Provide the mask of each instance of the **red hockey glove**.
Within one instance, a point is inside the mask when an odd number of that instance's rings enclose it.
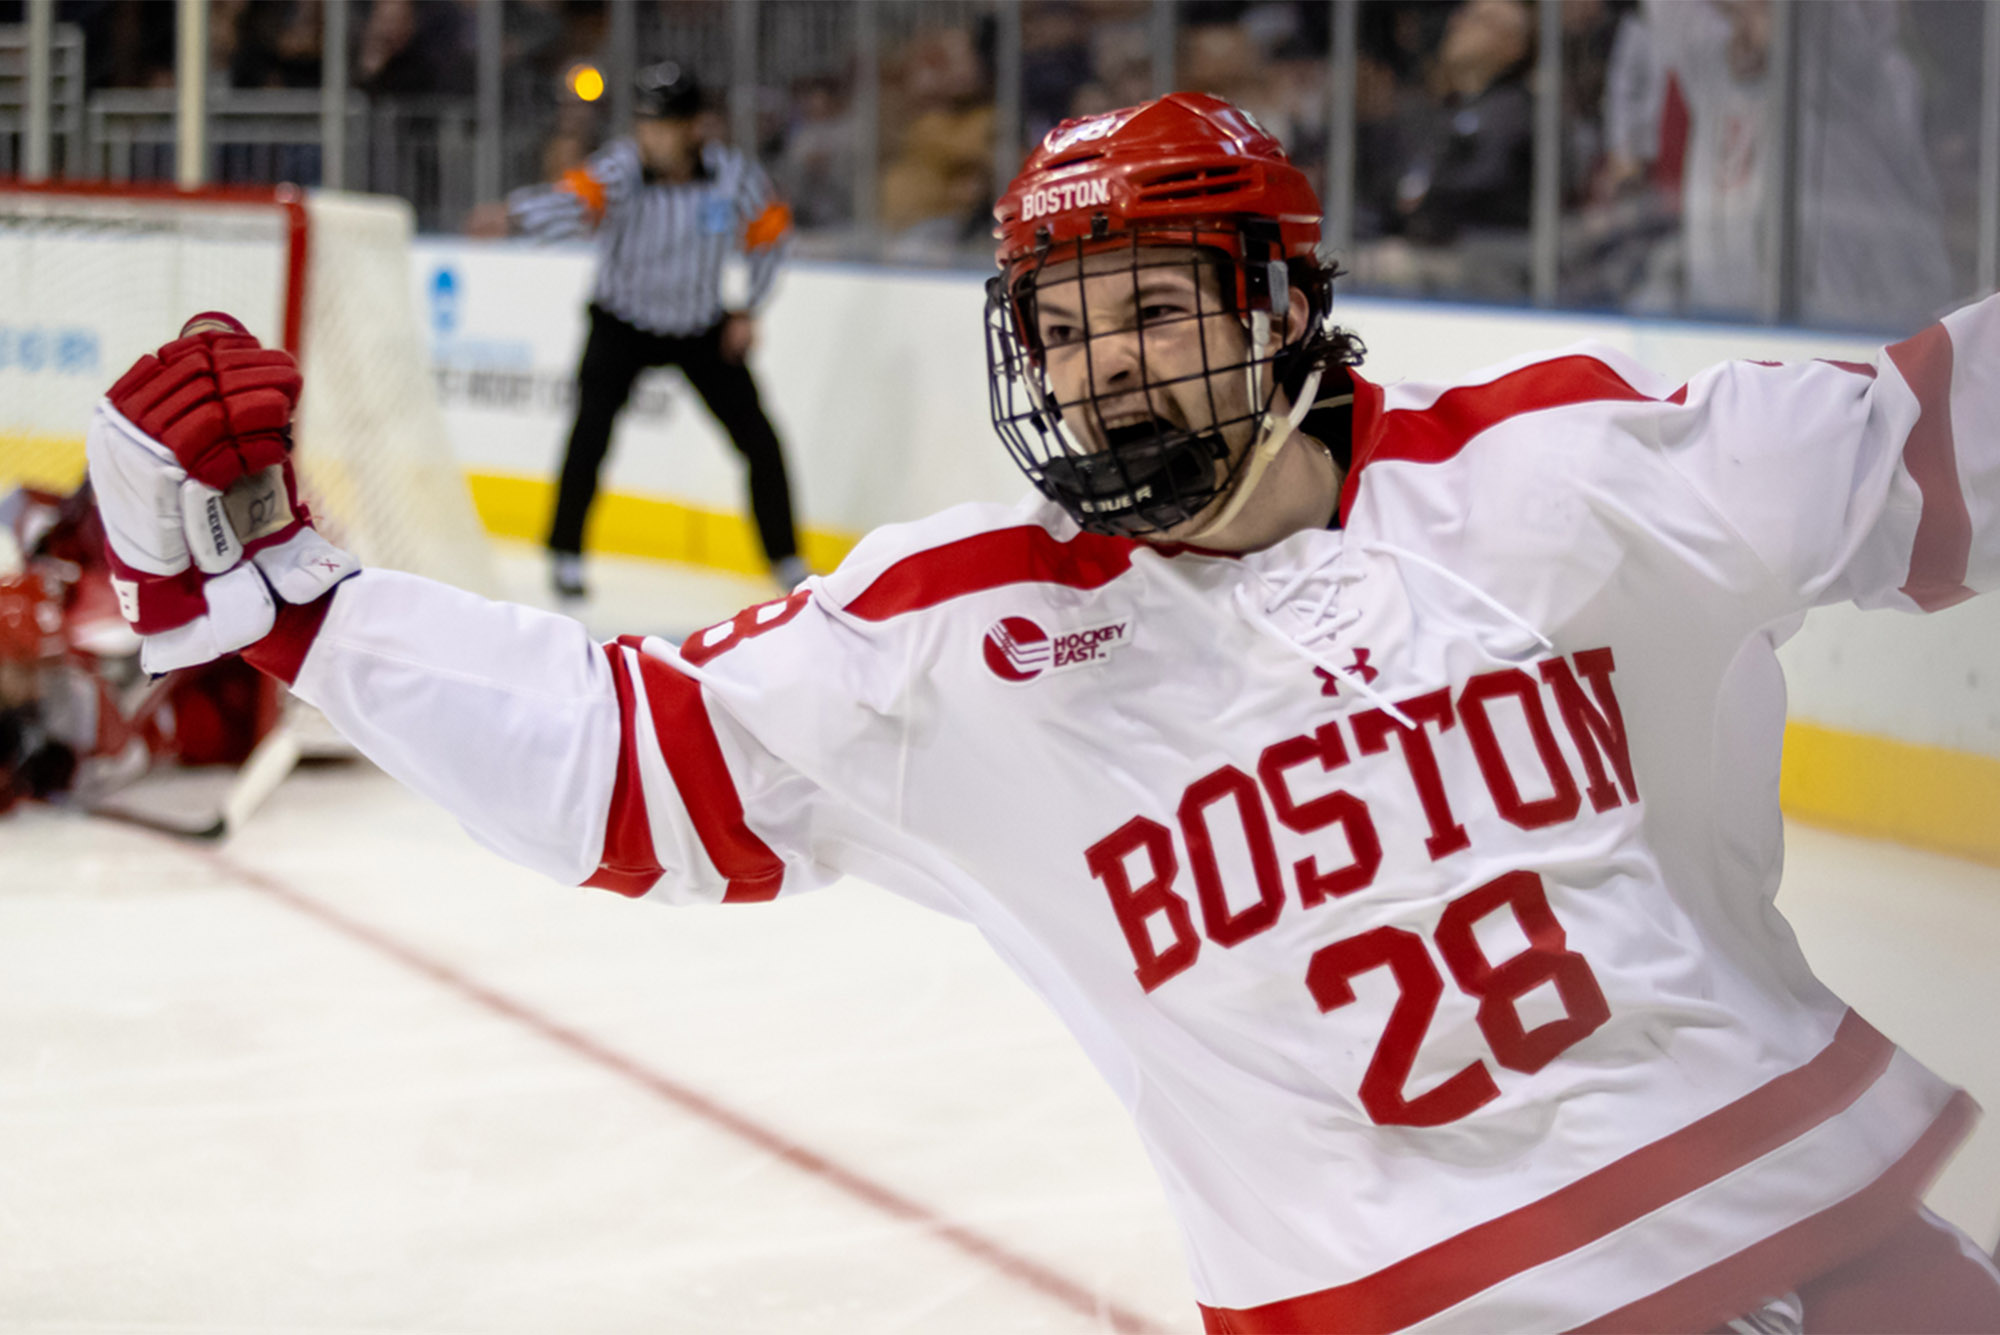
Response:
[[[181,338],[142,358],[108,391],[110,404],[141,432],[165,446],[188,475],[218,491],[226,491],[236,480],[282,461],[288,451],[290,425],[303,382],[298,368],[289,352],[264,348],[231,316],[207,312],[188,321]]]
[[[121,612],[144,637],[141,662],[150,673],[195,665],[239,651],[271,631],[277,610],[272,591],[287,602],[308,603],[357,568],[359,563],[318,536],[298,499],[284,432],[300,383],[289,356],[275,363],[228,317],[197,317],[182,338],[137,363],[95,411],[87,440],[91,479],[102,518]],[[126,414],[120,403],[179,443],[172,446]],[[214,483],[233,484],[225,495]],[[233,434],[239,422],[250,436]]]

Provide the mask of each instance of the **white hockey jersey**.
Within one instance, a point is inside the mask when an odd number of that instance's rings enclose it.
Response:
[[[557,878],[672,902],[760,901],[854,875],[969,919],[1064,1019],[1131,1112],[1175,1209],[1211,1331],[1706,1329],[1856,1252],[1902,1215],[1969,1126],[1973,1104],[1903,1054],[1815,980],[1773,902],[1782,857],[1777,784],[1785,699],[1773,648],[1816,602],[1936,609],[2000,576],[2000,298],[1969,308],[1864,364],[1722,365],[1679,387],[1598,346],[1520,359],[1453,385],[1358,386],[1344,524],[1243,555],[1167,550],[1080,532],[1052,506],[965,507],[868,537],[837,573],[688,639],[593,645],[575,623],[381,571],[343,585],[297,674],[296,689],[388,770],[449,807],[483,843]]]

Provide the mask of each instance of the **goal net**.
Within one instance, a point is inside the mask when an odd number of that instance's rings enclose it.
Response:
[[[94,402],[137,357],[174,337],[187,317],[204,309],[231,312],[267,345],[284,346],[300,356],[306,385],[295,430],[295,458],[304,491],[325,531],[370,564],[405,569],[486,593],[496,588],[491,554],[461,473],[451,456],[409,290],[410,211],[401,200],[287,188],[195,190],[0,185],[0,489],[20,482],[67,490],[84,474],[83,435]]]

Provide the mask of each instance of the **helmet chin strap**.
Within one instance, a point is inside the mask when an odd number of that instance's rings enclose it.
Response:
[[[1239,516],[1271,463],[1314,404],[1324,368],[1316,368],[1308,374],[1290,411],[1283,417],[1274,416],[1267,408],[1260,416],[1259,429],[1224,503],[1212,519],[1181,540],[1197,543],[1225,528]],[[1271,314],[1260,309],[1251,314],[1252,350],[1246,369],[1250,404],[1263,403],[1262,378],[1271,344]],[[1288,288],[1274,288],[1274,305],[1280,300],[1288,300]]]

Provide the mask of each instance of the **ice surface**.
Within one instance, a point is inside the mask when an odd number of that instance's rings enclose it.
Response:
[[[676,912],[546,883],[479,850],[451,822],[363,764],[300,772],[220,855],[132,830],[36,809],[0,821],[0,1327],[12,1331],[973,1332],[1200,1328],[1170,1220],[1123,1114],[1054,1021],[967,928],[853,883],[780,905]],[[2000,871],[1795,828],[1782,900],[1824,977],[1880,1027],[1993,1107],[2000,1104]],[[604,567],[589,618],[598,631],[692,629],[771,594],[760,582],[666,577],[635,564]],[[1934,1193],[1934,1204],[1989,1245],[2000,1228],[2000,1132],[1983,1128]],[[539,564],[519,557],[508,570],[538,591]]]

